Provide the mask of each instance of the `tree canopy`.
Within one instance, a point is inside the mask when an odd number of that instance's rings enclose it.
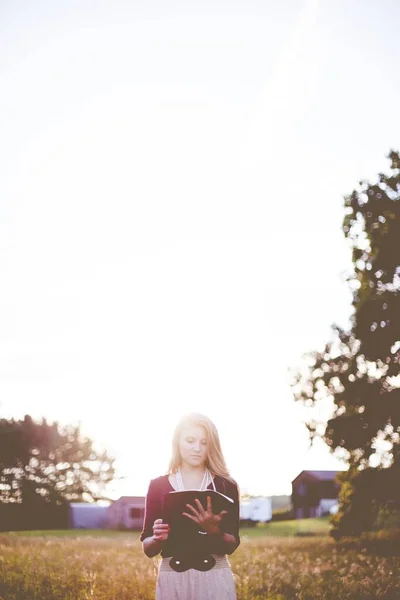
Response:
[[[336,325],[332,325],[332,336],[323,349],[305,354],[303,367],[295,374],[292,385],[295,399],[309,406],[315,406],[324,401],[333,400],[333,413],[321,434],[321,423],[312,418],[307,424],[312,442],[316,436],[321,436],[334,452],[340,447],[346,451],[352,477],[361,470],[374,468],[378,470],[391,469],[382,475],[388,483],[386,494],[392,497],[394,488],[389,482],[400,481],[400,154],[392,149],[388,157],[391,163],[389,176],[380,172],[377,183],[359,181],[359,188],[345,198],[345,213],[342,228],[352,250],[352,268],[348,281],[353,296],[352,305],[351,327],[348,331]]]
[[[105,498],[104,491],[108,483],[115,478],[114,459],[108,455],[106,451],[96,451],[92,440],[82,437],[79,426],[68,425],[62,428],[57,422],[50,424],[43,418],[38,424],[27,414],[23,420],[14,420],[0,419],[0,475],[1,503],[29,503],[40,501],[59,504],[71,501],[84,501],[93,502]]]

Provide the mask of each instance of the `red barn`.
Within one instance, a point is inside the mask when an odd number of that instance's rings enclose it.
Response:
[[[339,471],[303,470],[292,482],[292,505],[296,519],[322,516],[329,513],[338,503],[339,484],[335,480],[336,476]]]

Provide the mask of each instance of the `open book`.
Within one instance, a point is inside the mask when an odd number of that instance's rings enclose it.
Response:
[[[185,504],[189,504],[198,510],[198,506],[194,499],[199,500],[206,511],[207,507],[207,497],[211,498],[212,513],[217,514],[224,510],[231,511],[234,504],[234,499],[214,490],[185,490],[183,491],[172,491],[164,495],[164,503],[163,522],[169,524],[172,529],[179,528],[199,528],[198,524],[188,517],[181,514],[185,512],[190,515],[194,515],[193,511]],[[223,515],[222,520],[228,515]]]

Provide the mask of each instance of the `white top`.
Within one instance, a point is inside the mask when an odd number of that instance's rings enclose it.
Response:
[[[210,472],[206,467],[202,482],[201,483],[199,488],[190,488],[193,489],[206,490],[211,480],[214,490],[215,491],[216,491],[215,484]],[[176,478],[178,489],[178,491],[184,491],[185,489],[180,468],[179,467],[176,473]]]

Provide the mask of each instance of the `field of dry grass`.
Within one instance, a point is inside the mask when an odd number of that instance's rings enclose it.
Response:
[[[153,600],[158,562],[158,558],[150,559],[143,554],[138,534],[125,532],[74,532],[5,533],[0,535],[0,600]],[[326,535],[293,535],[274,536],[266,527],[241,531],[242,543],[236,552],[229,557],[234,575],[239,600],[280,600],[289,599],[364,600],[376,598],[400,599],[400,556],[392,547],[386,552],[357,547],[351,543],[339,545]]]

